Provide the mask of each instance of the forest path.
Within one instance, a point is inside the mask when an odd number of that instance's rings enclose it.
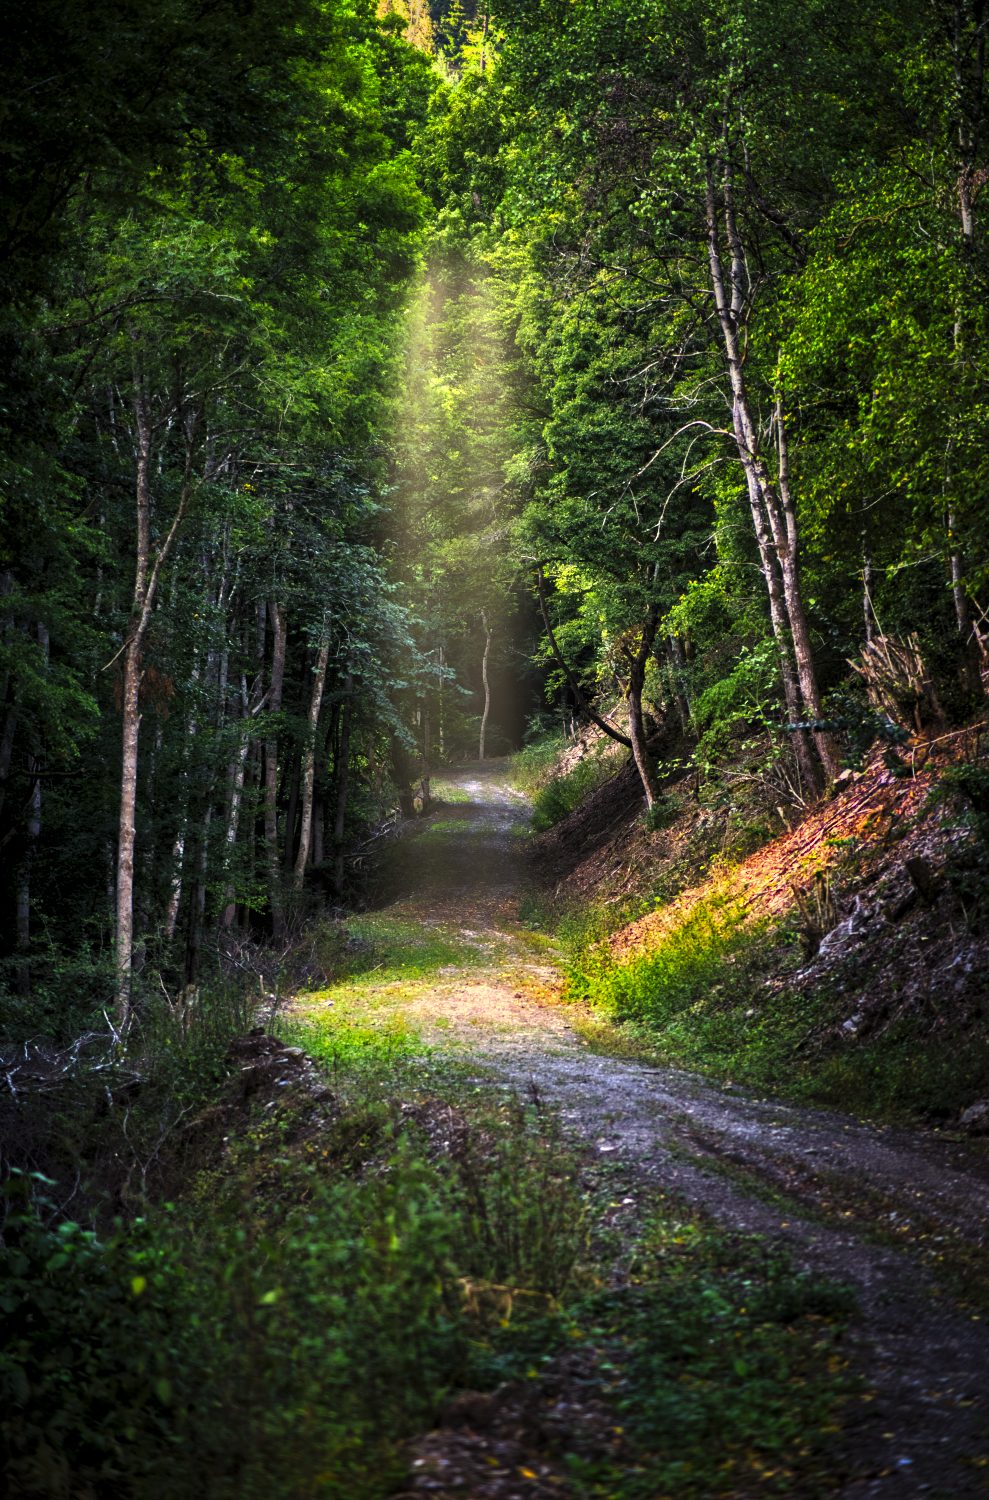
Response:
[[[634,1229],[637,1196],[651,1185],[673,1193],[733,1231],[762,1236],[808,1270],[853,1287],[863,1314],[853,1336],[869,1390],[845,1428],[846,1468],[833,1493],[849,1497],[975,1496],[987,1494],[989,1319],[986,1245],[989,1222],[989,1159],[979,1143],[863,1123],[851,1117],[750,1096],[676,1069],[606,1054],[579,1034],[579,1013],[558,1004],[559,977],[552,943],[524,920],[527,890],[522,842],[529,811],[496,762],[463,769],[436,786],[444,805],[401,840],[391,864],[391,903],[352,924],[379,964],[299,1006],[305,1012],[331,1005],[342,1020],[382,1028],[409,1029],[466,1066],[479,1086],[532,1089],[559,1108],[564,1122],[615,1174],[613,1197],[626,1196],[629,1232]]]

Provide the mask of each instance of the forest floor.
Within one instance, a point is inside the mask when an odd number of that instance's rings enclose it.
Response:
[[[457,1070],[461,1086],[492,1093],[511,1089],[549,1103],[607,1180],[609,1230],[614,1244],[632,1246],[649,1196],[658,1192],[736,1236],[752,1237],[816,1277],[851,1288],[857,1304],[846,1352],[862,1382],[845,1406],[828,1482],[812,1491],[849,1497],[974,1496],[989,1492],[989,1285],[985,1257],[989,1206],[989,1160],[982,1144],[944,1132],[914,1132],[748,1094],[622,1051],[619,1039],[576,1007],[559,1004],[560,981],[553,942],[533,925],[525,839],[529,806],[507,783],[503,764],[491,763],[458,771],[436,788],[443,803],[394,847],[387,903],[346,925],[369,959],[363,971],[294,1002],[289,1023],[305,1045],[326,1028],[363,1028],[422,1047],[422,1087],[445,1065]],[[568,1492],[532,1436],[519,1442],[518,1412],[509,1400],[442,1425],[415,1444],[405,1494],[527,1498]],[[620,1249],[612,1275],[622,1276]]]

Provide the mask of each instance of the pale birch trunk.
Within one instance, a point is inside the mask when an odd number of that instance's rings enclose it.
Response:
[[[137,380],[134,404],[136,448],[136,559],[131,618],[123,658],[123,679],[121,693],[122,731],[122,757],[117,856],[116,907],[117,1018],[121,1030],[129,1024],[131,1009],[133,942],[134,864],[140,715],[139,700],[144,629],[141,622],[144,617],[149,583],[151,480],[151,423],[143,381]]]
[[[183,889],[184,865],[188,820],[190,771],[189,766],[192,745],[198,732],[198,722],[195,716],[189,718],[182,750],[182,767],[180,775],[179,815],[176,832],[171,851],[171,868],[169,897],[165,921],[165,935],[170,943],[175,936]],[[194,688],[200,676],[198,653],[194,658],[190,681]]]
[[[330,644],[325,636],[320,646],[315,667],[308,717],[308,734],[301,775],[301,820],[299,844],[294,869],[294,886],[297,892],[302,890],[311,846],[318,723],[324,694],[328,667]]]
[[[429,691],[428,687],[423,703],[422,718],[423,742],[423,768],[421,781],[422,791],[422,814],[429,812],[431,804],[431,770],[432,748],[432,723]]]
[[[349,784],[350,750],[352,711],[352,674],[347,675],[345,693],[341,711],[341,726],[335,771],[336,788],[333,833],[334,857],[333,891],[339,901],[343,894],[345,866],[344,841]]]
[[[116,916],[117,1022],[123,1032],[131,1020],[134,937],[134,868],[142,664],[143,646],[161,572],[170,553],[187,508],[191,490],[191,470],[196,423],[192,414],[182,423],[185,441],[185,467],[179,501],[169,529],[152,562],[150,538],[151,498],[152,428],[147,392],[139,369],[135,378],[134,408],[135,426],[135,487],[136,533],[135,574],[130,625],[123,651],[123,677],[121,695],[122,729],[122,753],[117,851]]]
[[[822,720],[822,710],[811,639],[802,595],[799,571],[799,540],[796,516],[789,484],[789,460],[782,397],[778,395],[774,406],[778,449],[778,497],[771,484],[766,489],[767,509],[770,515],[782,574],[788,615],[795,653],[798,679],[806,714],[814,720]],[[822,765],[829,779],[834,779],[840,768],[840,759],[833,737],[826,730],[818,729],[813,732],[814,742]]]
[[[490,714],[491,700],[489,673],[489,661],[491,644],[493,632],[490,626],[486,611],[481,611],[481,621],[485,636],[485,643],[482,658],[482,680],[484,696],[484,703],[480,726],[479,743],[479,760],[483,762],[486,757],[486,744],[487,728]]]
[[[264,749],[265,838],[269,899],[275,936],[280,936],[284,928],[284,916],[278,841],[278,737],[273,733],[266,738]],[[284,607],[272,600],[269,605],[269,616],[273,634],[272,655],[268,699],[268,711],[273,714],[280,713],[284,680],[287,631]]]
[[[229,873],[236,850],[250,741],[250,710],[247,677],[242,671],[240,683],[240,701],[242,716],[240,736],[235,754],[229,768],[229,796],[224,840],[225,852],[225,864]],[[233,925],[236,913],[235,889],[232,881],[228,878],[225,889],[221,926],[226,931]]]
[[[655,638],[658,620],[658,612],[655,606],[650,606],[646,622],[642,629],[640,642],[635,654],[628,653],[629,676],[628,691],[629,717],[629,731],[633,756],[643,789],[647,811],[651,811],[658,797],[658,783],[648,752],[642,702],[642,697],[648,660]]]
[[[746,387],[740,339],[746,273],[737,235],[731,237],[731,291],[727,287],[722,256],[713,172],[709,166],[706,187],[706,212],[710,274],[732,392],[732,429],[747,488],[754,531],[768,597],[771,623],[779,654],[785,705],[790,723],[797,723],[804,717],[800,685],[795,667],[781,569],[775,553],[765,501],[764,481],[768,481]],[[811,793],[819,790],[820,777],[805,731],[794,731],[795,750],[802,777]]]

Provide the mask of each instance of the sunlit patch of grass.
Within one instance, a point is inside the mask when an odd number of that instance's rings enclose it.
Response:
[[[416,831],[413,836],[416,842],[440,842],[449,838],[455,838],[459,844],[466,838],[474,837],[483,837],[485,830],[479,828],[467,818],[439,816]]]
[[[280,1034],[336,1068],[355,1061],[363,1067],[387,1066],[427,1050],[407,1013],[438,987],[463,980],[512,958],[514,935],[488,931],[475,932],[452,923],[430,924],[387,909],[348,919],[349,944],[337,980],[327,987],[297,997],[289,1017],[281,1023]],[[430,1015],[430,1025],[450,1030],[451,1019]]]
[[[560,926],[560,943],[566,955],[566,998],[587,1001],[603,1021],[578,1017],[572,1024],[591,1045],[610,1055],[648,1058],[699,1070],[755,1088],[768,1088],[808,1102],[831,1104],[848,1111],[886,1119],[947,1118],[986,1091],[989,1073],[983,1032],[931,1034],[909,1016],[862,1040],[848,1040],[841,1027],[853,1002],[840,984],[810,986],[791,981],[800,959],[793,922],[751,918],[728,880],[635,948],[617,952],[602,936],[593,911]]]
[[[750,968],[766,944],[766,924],[749,919],[742,903],[728,890],[713,892],[670,923],[666,930],[630,954],[615,953],[607,943],[595,942],[575,957],[571,975],[571,990],[590,996],[618,1021],[637,1021],[670,1034],[678,1032],[683,1021],[689,1036],[713,1021],[723,1008],[716,1003],[726,991],[738,993],[746,989]]]
[[[385,910],[348,919],[348,928],[355,945],[355,956],[346,979],[352,983],[367,980],[379,985],[425,979],[443,969],[475,966],[490,959],[490,949],[465,936],[462,929],[452,924],[427,924]]]
[[[431,782],[431,794],[434,799],[445,804],[458,805],[466,805],[472,801],[470,794],[453,782],[441,777],[432,777]]]
[[[277,1029],[282,1039],[291,1044],[303,1047],[309,1055],[335,1075],[341,1070],[363,1073],[386,1071],[393,1083],[401,1064],[421,1055],[427,1050],[420,1036],[401,1015],[390,1014],[381,1018],[378,1023],[365,1022],[324,1009],[286,1018],[279,1022]]]
[[[528,796],[532,796],[551,779],[558,760],[568,743],[562,734],[556,732],[528,745],[512,757],[509,764],[508,779],[513,787]]]

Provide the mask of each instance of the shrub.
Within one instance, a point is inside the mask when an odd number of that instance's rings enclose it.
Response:
[[[533,804],[532,827],[535,832],[542,832],[559,823],[615,772],[610,756],[602,755],[587,756],[563,775],[548,780],[536,793]]]
[[[563,735],[558,733],[548,735],[529,744],[512,757],[510,769],[510,780],[515,787],[531,797],[539,792],[553,776],[556,764],[567,743]]]
[[[365,1181],[320,1182],[314,1170],[305,1177],[301,1200],[263,1220],[234,1198],[200,1224],[165,1214],[100,1238],[75,1223],[50,1221],[50,1205],[24,1192],[25,1179],[13,1179],[19,1201],[8,1218],[0,1261],[2,1350],[0,1357],[0,1425],[10,1491],[25,1497],[95,1496],[171,1500],[195,1494],[219,1500],[319,1494],[342,1498],[382,1493],[396,1439],[429,1420],[444,1384],[463,1362],[463,1333],[449,1290],[450,1266],[445,1192],[435,1171],[400,1147],[385,1170]]]

